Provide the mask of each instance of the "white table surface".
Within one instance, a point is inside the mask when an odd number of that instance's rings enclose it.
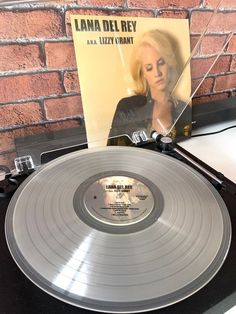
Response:
[[[213,168],[217,171],[222,173],[226,177],[232,181],[236,183],[236,128],[232,128],[217,134],[197,137],[190,138],[190,139],[183,142],[177,143],[182,147],[189,152]],[[236,125],[236,121],[230,121],[199,129],[192,134],[198,134],[212,132],[224,129],[224,128]]]

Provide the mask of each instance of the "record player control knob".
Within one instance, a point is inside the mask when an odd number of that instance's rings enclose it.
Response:
[[[160,140],[160,145],[163,153],[168,152],[169,152],[173,149],[171,143],[172,145],[172,138],[167,136],[163,136]]]

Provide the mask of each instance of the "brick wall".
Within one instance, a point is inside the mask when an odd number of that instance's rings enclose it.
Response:
[[[42,2],[9,6],[0,8],[0,164],[8,164],[7,160],[15,156],[14,137],[27,135],[76,126],[80,125],[83,116],[80,92],[71,33],[70,14],[114,15],[129,16],[187,18],[190,22],[191,39],[193,45],[198,40],[207,20],[218,0],[116,0],[58,0],[49,2]],[[217,99],[224,99],[236,94],[236,35],[234,35],[208,76],[200,87],[193,100],[193,105]],[[211,28],[211,34],[207,41],[203,41],[192,64],[193,87],[198,85],[214,56],[214,47],[221,46],[225,42],[228,33],[234,29],[235,33],[236,7],[235,0],[224,0],[224,4],[220,14]]]

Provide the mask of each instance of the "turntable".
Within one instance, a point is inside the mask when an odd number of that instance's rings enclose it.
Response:
[[[174,120],[170,128],[161,133],[142,127],[134,130],[126,125],[127,120],[119,127],[111,129],[109,141],[113,143],[123,138],[128,146],[115,146],[99,147],[98,143],[107,139],[99,136],[93,141],[87,139],[85,128],[72,123],[72,128],[37,134],[33,131],[13,129],[3,133],[2,142],[11,140],[16,147],[17,156],[9,150],[7,159],[1,168],[0,206],[1,210],[1,233],[0,310],[5,313],[88,313],[96,311],[110,313],[132,313],[152,311],[160,313],[222,313],[235,305],[236,236],[235,231],[236,216],[235,212],[236,184],[182,148],[192,139],[176,139],[174,130],[183,111]],[[190,71],[190,62],[199,51],[212,26],[221,13],[222,0],[215,9],[202,35],[182,69],[182,76]],[[196,91],[232,38],[234,32],[229,32],[221,46],[217,48],[204,76],[186,101],[187,107]],[[196,114],[195,130],[201,122]],[[177,84],[181,84],[181,75]]]

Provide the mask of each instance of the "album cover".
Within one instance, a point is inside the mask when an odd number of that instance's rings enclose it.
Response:
[[[153,130],[164,135],[170,134],[175,140],[190,135],[191,130],[191,85],[190,66],[186,64],[190,55],[190,41],[188,20],[157,18],[129,17],[110,16],[72,15],[72,28],[82,99],[85,122],[88,142],[90,147],[114,144],[122,145],[122,141],[116,138],[122,135],[128,135],[131,139],[133,132],[143,130],[149,136]]]

